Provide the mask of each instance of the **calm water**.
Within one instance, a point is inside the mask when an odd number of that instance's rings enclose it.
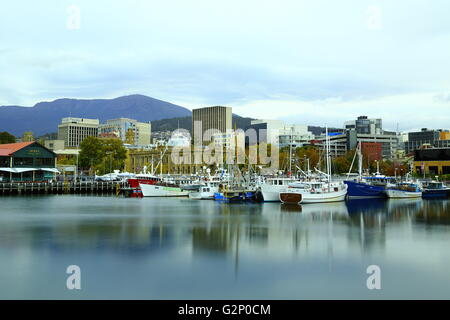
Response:
[[[362,201],[324,205],[284,206],[280,204],[224,204],[211,201],[195,201],[187,199],[131,199],[111,197],[54,195],[30,197],[0,197],[0,299],[32,299],[109,299],[257,299],[370,298],[425,298],[450,299],[450,206],[448,201],[396,200]],[[366,286],[366,268],[373,264],[380,266],[382,271],[382,291],[369,291]],[[66,289],[66,267],[74,264],[81,267],[82,291]]]

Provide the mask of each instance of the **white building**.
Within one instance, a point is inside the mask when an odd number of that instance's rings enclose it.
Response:
[[[107,120],[105,124],[101,124],[99,128],[100,134],[104,134],[113,133],[119,137],[122,141],[132,145],[143,146],[149,145],[151,142],[151,126],[150,122],[146,123],[142,122],[138,122],[137,120],[126,118],[119,118],[117,119]],[[131,133],[131,137],[129,136]]]
[[[304,146],[302,145],[308,144],[315,138],[313,133],[309,131],[307,126],[305,125],[287,124],[280,120],[252,120],[251,123],[250,129],[255,129],[257,133],[258,142],[277,143],[281,149],[282,148],[288,146],[292,143],[293,148]]]
[[[97,119],[76,118],[70,117],[66,117],[68,118],[63,118],[60,125],[58,125],[58,140],[64,140],[64,144],[65,148],[71,148],[78,147],[80,144],[86,137],[91,136],[97,137],[99,128],[99,120]]]

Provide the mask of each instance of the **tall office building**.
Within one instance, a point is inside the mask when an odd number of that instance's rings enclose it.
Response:
[[[72,148],[79,147],[80,143],[88,136],[98,136],[99,123],[99,119],[92,119],[78,118],[66,117],[68,118],[63,118],[60,125],[58,125],[58,140],[64,140],[64,144],[66,148]]]
[[[227,131],[232,129],[232,108],[223,106],[214,106],[212,107],[208,107],[196,109],[192,110],[192,124],[194,140],[201,136],[204,142],[208,142],[212,140],[213,136],[217,137],[218,134],[215,134],[211,131],[212,129],[220,131],[220,135],[226,135]],[[200,130],[199,124],[201,124],[201,132],[197,132]],[[193,141],[196,143],[199,141]]]
[[[347,121],[345,124],[345,129],[349,130],[353,129],[359,134],[371,134],[373,135],[378,134],[378,135],[383,133],[382,124],[382,119],[370,119],[366,116],[360,116],[356,119],[358,120]]]
[[[101,124],[99,129],[101,134],[108,134],[112,133],[119,137],[123,142],[128,144],[142,146],[149,145],[151,142],[151,126],[150,122],[145,123],[143,122],[138,122],[137,120],[126,118],[119,118],[115,119],[107,120],[105,124]]]

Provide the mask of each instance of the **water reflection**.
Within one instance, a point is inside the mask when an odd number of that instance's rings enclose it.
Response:
[[[300,246],[298,242],[303,239],[308,240],[309,229],[318,225],[328,228],[335,226],[346,227],[349,241],[358,243],[366,249],[370,249],[371,242],[376,242],[382,246],[385,241],[385,229],[388,224],[415,223],[431,225],[450,225],[449,203],[445,200],[424,201],[420,200],[359,200],[337,203],[297,205],[286,205],[274,203],[258,204],[221,204],[211,201],[165,200],[135,202],[125,213],[120,208],[113,205],[104,205],[101,210],[90,216],[80,212],[75,218],[69,214],[64,218],[65,214],[63,207],[58,214],[38,216],[40,212],[31,212],[33,219],[25,219],[23,213],[14,218],[12,213],[0,216],[2,222],[0,226],[1,238],[0,246],[11,247],[28,245],[32,247],[47,246],[56,250],[77,250],[89,248],[97,250],[115,250],[119,252],[134,254],[145,251],[165,250],[181,243],[190,243],[194,252],[208,251],[223,252],[234,250],[236,238],[240,238],[241,244],[262,247],[269,246],[271,239],[291,237],[296,249]],[[178,202],[173,210],[163,211],[169,209],[172,201]],[[61,203],[62,207],[72,204],[68,203]]]
[[[450,209],[448,200],[423,201],[419,200],[355,200],[338,203],[298,205],[294,206],[275,203],[224,204],[211,201],[192,201],[185,199],[135,199],[65,196],[50,196],[23,199],[4,197],[0,216],[0,255],[11,250],[26,250],[40,259],[43,251],[55,256],[62,254],[77,257],[83,256],[111,254],[127,261],[126,257],[157,258],[168,255],[175,257],[185,256],[188,261],[223,261],[231,264],[236,279],[244,267],[250,264],[259,269],[261,262],[272,263],[282,259],[324,260],[329,273],[334,271],[336,262],[346,257],[356,258],[371,254],[387,254],[393,245],[400,247],[405,244],[396,236],[416,230],[437,233],[435,226],[448,226],[450,222]],[[5,270],[16,267],[3,260],[0,265]],[[445,228],[441,231],[448,238],[450,229]]]

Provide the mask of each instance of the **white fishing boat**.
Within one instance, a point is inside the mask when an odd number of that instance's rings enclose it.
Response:
[[[179,197],[188,196],[189,191],[184,190],[177,185],[175,185],[164,183],[158,183],[153,185],[147,184],[139,184],[142,191],[142,195],[145,197]]]
[[[326,180],[318,181],[301,181],[296,188],[296,184],[292,184],[291,187],[279,193],[279,198],[281,202],[288,204],[296,204],[337,202],[345,200],[347,193],[348,187],[343,181],[332,181],[331,176],[331,162],[329,154],[330,146],[329,141],[328,130],[326,130],[326,157],[327,173],[323,173],[316,169],[316,171],[326,177]]]
[[[303,182],[301,187],[292,186],[285,191],[279,193],[279,198],[282,203],[289,204],[325,203],[345,201],[348,186],[341,182],[332,182],[318,181],[316,182]]]
[[[404,198],[421,198],[422,196],[422,191],[421,187],[417,184],[412,182],[402,182],[388,187],[385,192],[388,198],[395,198],[399,199]]]
[[[265,182],[260,185],[260,190],[263,197],[264,202],[280,202],[279,196],[280,192],[283,192],[287,190],[290,184],[295,183],[296,179],[292,177],[279,177],[277,178],[267,178]]]
[[[219,191],[219,187],[217,183],[207,183],[206,185],[200,186],[199,190],[197,191],[192,191],[188,194],[190,199],[199,200],[214,200],[214,194]]]

